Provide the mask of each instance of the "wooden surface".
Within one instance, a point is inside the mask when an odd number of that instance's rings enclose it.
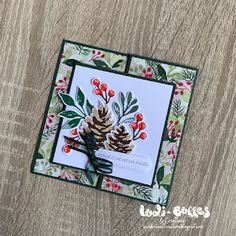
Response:
[[[0,87],[0,235],[142,235],[217,235],[236,236],[236,136],[235,132],[236,124],[236,2],[232,0],[195,0],[191,1],[183,0],[172,1],[150,0],[80,0],[75,1],[53,0],[0,0],[0,70],[1,74]],[[190,65],[199,68],[199,74],[175,177],[168,208],[170,210],[175,206],[208,206],[211,212],[210,219],[193,219],[187,221],[187,225],[203,225],[204,229],[195,229],[188,231],[181,229],[143,229],[148,224],[159,225],[159,218],[145,218],[138,215],[141,202],[80,186],[62,182],[30,173],[30,165],[46,102],[60,44],[63,38],[108,48]],[[153,205],[145,204],[149,209],[154,209]]]

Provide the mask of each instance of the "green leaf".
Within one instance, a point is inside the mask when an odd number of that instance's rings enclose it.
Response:
[[[63,125],[62,129],[71,129],[77,127],[79,125],[81,118],[75,118],[71,120],[70,120]]]
[[[65,51],[64,55],[64,59],[67,60],[71,57],[73,50],[73,48],[69,48]]]
[[[125,97],[123,92],[120,92],[119,95],[120,102],[124,108]]]
[[[172,173],[168,173],[170,174],[165,175],[162,180],[160,184],[163,185],[170,185],[171,179],[172,177]]]
[[[170,189],[170,185],[161,185],[164,189],[165,187],[165,189],[169,194]]]
[[[81,89],[78,87],[77,86],[76,95],[76,100],[81,107],[83,107],[85,99],[85,96]]]
[[[137,103],[137,101],[139,100],[135,99],[130,103],[130,107],[131,106]]]
[[[70,95],[63,93],[58,93],[59,96],[62,101],[65,105],[71,106],[75,106],[75,103],[73,99]]]
[[[132,94],[133,93],[129,92],[127,94],[127,104],[129,105],[132,99]]]
[[[74,111],[63,111],[59,113],[58,116],[60,117],[67,118],[71,119],[76,117],[80,117],[81,116]]]
[[[160,186],[160,184],[164,176],[164,166],[163,166],[159,168],[156,175],[156,179],[159,186]]]
[[[127,180],[122,180],[122,182],[121,183],[125,185],[129,186],[133,184],[134,184],[134,182]]]
[[[93,61],[96,66],[100,68],[103,68],[110,69],[109,65],[105,62],[101,60],[95,60]]]
[[[158,72],[161,77],[162,82],[163,81],[167,81],[167,78],[165,69],[159,64],[158,63],[157,68]]]
[[[121,59],[117,61],[112,65],[112,69],[113,68],[119,67],[124,60],[122,59]]]
[[[79,63],[77,60],[73,59],[67,59],[69,60],[64,60],[66,61],[62,62],[68,66],[73,66]]]
[[[44,157],[42,156],[43,155],[38,152],[37,157],[37,159],[44,159]]]
[[[129,112],[128,111],[127,115],[133,113],[137,111],[139,107],[138,105],[134,106],[133,106]]]
[[[85,107],[88,115],[90,115],[92,111],[93,105],[88,101],[90,100],[86,99],[86,107]]]
[[[113,101],[112,107],[113,111],[117,114],[118,117],[120,117],[120,107],[118,103],[114,102]]]

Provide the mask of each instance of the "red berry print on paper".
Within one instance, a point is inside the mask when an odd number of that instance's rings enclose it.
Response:
[[[62,93],[66,92],[68,87],[69,79],[68,77],[64,77],[63,79],[58,80],[56,84],[55,85],[54,84],[55,88],[56,93]]]
[[[112,192],[116,192],[120,190],[121,190],[121,184],[120,186],[121,180],[119,180],[111,178],[107,177],[109,178],[106,178],[106,182],[105,185],[106,189]]]
[[[151,73],[152,69],[150,67],[148,68],[143,70],[144,76],[146,78],[152,78],[153,76],[152,71]]]
[[[55,119],[56,115],[54,114],[48,114],[47,117],[46,121],[45,128],[48,129],[55,123]]]
[[[176,86],[174,94],[177,95],[184,95],[186,92],[191,93],[192,89],[192,82],[190,81],[181,81],[177,84],[176,85]]]
[[[92,50],[92,55],[90,59],[89,60],[89,61],[93,61],[99,59],[101,59],[105,57],[105,54],[103,53],[100,52],[102,51]]]

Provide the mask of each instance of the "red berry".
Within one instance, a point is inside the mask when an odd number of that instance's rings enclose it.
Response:
[[[102,95],[102,90],[98,88],[94,90],[94,93],[97,95]]]
[[[143,73],[146,74],[146,70],[144,68]]]
[[[132,122],[131,124],[131,128],[134,130],[136,130],[138,128],[138,124],[136,122]]]
[[[151,70],[151,68],[148,68],[147,71],[150,72]]]
[[[177,136],[176,134],[176,138],[180,138],[180,137],[179,133]]]
[[[183,95],[185,93],[182,91],[180,91],[180,94]]]
[[[142,132],[139,137],[140,139],[145,140],[147,138],[147,134],[144,132]]]
[[[98,79],[93,79],[92,82],[93,85],[98,87],[100,84],[100,80]]]
[[[113,90],[109,90],[108,92],[108,96],[111,97],[115,96],[115,91]]]
[[[187,85],[191,85],[193,84],[189,81],[188,80]]]
[[[106,180],[107,182],[111,182],[110,178],[107,178]]]
[[[108,85],[104,83],[102,83],[100,87],[103,91],[106,91],[108,87]]]
[[[177,95],[179,94],[178,91],[175,91],[174,94]]]
[[[110,184],[107,183],[106,186],[108,189],[110,186]]]
[[[46,129],[49,129],[49,127],[50,126],[46,125]]]
[[[179,121],[175,121],[175,125],[178,125],[179,123]]]
[[[172,119],[171,121],[169,121],[170,124],[174,124],[173,123]]]
[[[62,78],[64,79],[65,82],[67,79],[67,77]]]
[[[72,150],[71,149],[70,147],[65,145],[63,149],[63,151],[66,153],[68,153]]]
[[[178,128],[177,133],[180,133],[181,131],[181,129],[179,129]]]
[[[121,186],[118,186],[118,190],[122,189],[121,188]]]
[[[102,53],[101,58],[104,58],[106,56],[103,54]]]
[[[139,129],[142,130],[144,130],[146,127],[146,123],[145,122],[141,122],[139,125]]]
[[[116,184],[114,184],[113,187],[116,188],[119,186]]]
[[[92,54],[95,54],[95,50],[92,50]]]
[[[63,80],[60,80],[57,82],[62,83],[63,83]]]
[[[171,155],[171,151],[168,151],[168,155]]]
[[[47,122],[52,123],[52,120],[50,119],[47,120],[49,121]]]
[[[183,86],[183,83],[181,82],[178,83],[179,86]]]
[[[99,50],[97,54],[100,55],[101,53]]]
[[[73,129],[72,131],[71,129],[71,134],[74,136],[78,134],[77,129]]]
[[[56,116],[53,114],[51,114],[50,117],[53,118]]]
[[[140,113],[136,115],[136,120],[138,121],[142,121],[143,119],[143,115]]]

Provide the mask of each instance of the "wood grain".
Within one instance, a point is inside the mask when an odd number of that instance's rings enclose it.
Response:
[[[236,235],[236,132],[236,96],[236,2],[232,0],[196,0],[192,1],[182,0],[169,1],[153,0],[79,0],[75,1],[53,0],[0,0],[0,70],[1,74],[0,89],[0,235],[150,235]],[[46,102],[60,44],[63,38],[108,48],[190,65],[199,68],[199,75],[179,160],[168,208],[171,209],[175,206],[208,206],[211,212],[210,219],[188,219],[187,225],[202,224],[204,228],[187,231],[183,229],[143,229],[148,224],[159,225],[159,218],[142,218],[139,214],[140,202],[87,188],[31,174],[30,165]],[[153,205],[144,204],[153,210]]]

